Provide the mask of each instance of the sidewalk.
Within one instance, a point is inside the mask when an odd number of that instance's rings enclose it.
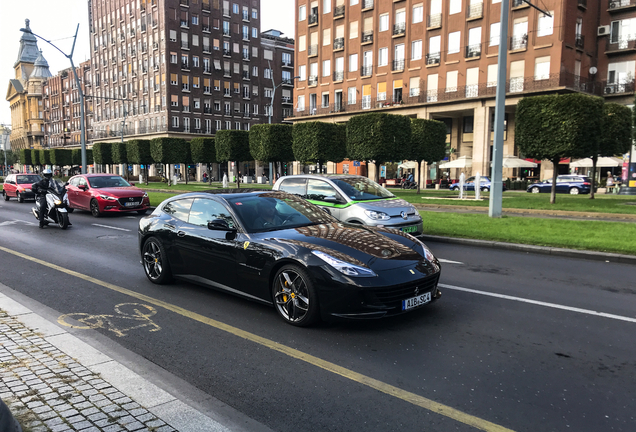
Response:
[[[239,415],[224,425],[182,401],[122,364],[7,295],[0,293],[0,398],[8,405],[25,432],[64,432],[71,431],[94,432],[144,431],[163,432],[212,432],[268,430],[250,419],[242,419]],[[0,291],[9,293],[12,289],[0,284]],[[227,417],[227,411],[218,417]]]

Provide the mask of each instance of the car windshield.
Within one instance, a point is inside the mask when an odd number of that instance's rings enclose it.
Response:
[[[375,182],[364,177],[346,177],[342,178],[335,178],[331,179],[350,199],[360,201],[382,199],[395,197],[393,194]]]
[[[100,188],[123,187],[129,187],[131,186],[126,180],[119,176],[98,176],[94,177],[87,177],[91,188]]]
[[[16,178],[16,183],[19,184],[30,184],[35,183],[41,180],[41,177],[38,175],[17,175]]]
[[[337,222],[337,220],[320,208],[294,195],[273,192],[263,193],[264,194],[240,196],[228,199],[230,205],[248,232],[253,233],[280,230],[305,226]]]

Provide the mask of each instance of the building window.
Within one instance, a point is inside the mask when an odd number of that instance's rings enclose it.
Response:
[[[458,71],[448,71],[446,77],[446,92],[453,92],[457,91],[458,73]]]
[[[424,5],[420,4],[413,7],[413,23],[419,23],[423,21],[423,6]]]
[[[492,23],[490,27],[490,39],[489,46],[498,46],[500,42],[500,32],[501,26],[499,22],[495,23]]]
[[[379,32],[388,31],[389,27],[389,14],[382,14],[381,16],[380,14],[379,25]]]
[[[299,16],[299,21],[303,21],[306,20],[306,6],[304,5],[299,7],[299,11],[298,18]]]
[[[347,97],[348,95],[348,103],[349,105],[354,104],[356,103],[356,99],[357,93],[356,87],[349,87]]]
[[[450,0],[449,15],[456,14],[461,12],[462,4],[462,0]]]
[[[457,32],[449,33],[448,46],[448,54],[459,53],[460,49],[460,43],[461,33],[462,32],[458,31]]]
[[[535,59],[535,80],[542,80],[549,79],[550,75],[550,56],[540,57]]]
[[[331,4],[332,0],[323,0],[323,14],[326,14],[331,13]]]
[[[306,79],[306,65],[301,65],[298,70],[299,80],[300,81],[305,81]]]
[[[233,3],[233,13],[235,14],[239,14],[239,5],[235,3]]]
[[[327,92],[322,94],[322,107],[324,108],[328,108],[329,106],[329,93]]]
[[[325,60],[324,62],[323,60],[322,76],[324,77],[328,77],[331,75],[331,71],[330,60]]]
[[[380,48],[378,52],[378,66],[387,66],[388,64],[388,48],[384,47],[386,48]]]
[[[305,96],[303,95],[299,95],[297,99],[297,111],[304,111],[305,109]]]
[[[538,30],[537,37],[552,35],[553,33],[553,27],[554,15],[553,11],[549,11],[551,16],[544,15],[540,15],[538,21]]]
[[[422,40],[412,41],[412,49],[411,47],[412,55],[412,60],[420,60],[422,57]]]
[[[172,127],[174,128],[178,128],[179,126],[179,117],[175,116],[173,116],[172,119]]]
[[[358,67],[358,54],[351,54],[349,57],[349,72],[352,72],[357,71]]]

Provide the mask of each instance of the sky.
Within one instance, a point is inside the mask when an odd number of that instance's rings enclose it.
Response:
[[[73,58],[75,66],[90,58],[90,48],[88,28],[88,8],[86,0],[0,0],[0,83],[5,86],[0,103],[0,124],[10,125],[11,121],[9,105],[5,98],[10,79],[15,77],[13,66],[17,58],[21,33],[19,29],[24,27],[26,18],[30,19],[30,27],[34,33],[52,42],[66,54],[70,53],[76,28],[79,23],[79,31]],[[294,37],[294,0],[261,0],[261,30],[279,29],[288,37]],[[42,51],[53,75],[70,66],[70,62],[64,55],[42,40],[38,40],[38,46]]]

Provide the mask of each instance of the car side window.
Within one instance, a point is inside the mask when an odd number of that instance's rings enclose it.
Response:
[[[78,177],[74,178],[72,178],[69,182],[70,185],[75,187],[78,186],[80,178]]]
[[[321,180],[309,179],[307,183],[307,199],[311,200],[324,201],[328,197],[333,197],[339,200],[341,199],[337,191],[330,185],[326,182]]]
[[[193,203],[193,199],[181,199],[179,200],[172,201],[163,206],[163,211],[167,214],[177,219],[187,222],[189,217],[190,209]]]
[[[306,195],[306,191],[307,179],[299,178],[291,178],[289,179],[285,179],[281,184],[279,188],[282,191],[286,192],[303,197]]]
[[[468,182],[473,182],[475,181],[475,177],[470,177],[465,181]]]
[[[85,178],[84,177],[80,177],[78,183],[78,185],[83,185],[87,186],[88,184]]]
[[[215,200],[202,198],[196,198],[194,201],[190,209],[188,223],[195,225],[207,227],[208,222],[217,219],[225,220],[230,228],[234,228],[235,224],[233,219],[228,210],[225,206]]]

